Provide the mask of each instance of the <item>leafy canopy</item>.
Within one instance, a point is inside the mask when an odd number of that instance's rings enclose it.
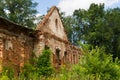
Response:
[[[80,41],[85,44],[89,44],[93,46],[95,48],[96,46],[101,47],[105,47],[105,52],[109,54],[109,53],[113,54],[113,58],[118,57],[120,58],[120,18],[120,8],[117,8],[104,10],[104,4],[98,4],[92,3],[94,4],[91,4],[88,10],[81,9],[75,10],[72,16],[63,16],[63,19],[62,19],[64,23],[66,31],[68,32],[68,37],[71,42],[76,45],[78,45],[77,42]]]
[[[35,27],[35,23],[34,22],[36,18],[36,14],[37,12],[35,8],[37,5],[37,3],[35,2],[32,1],[34,0],[0,0],[0,14],[1,12],[0,16],[1,16],[7,19],[19,24],[30,28],[34,28]]]

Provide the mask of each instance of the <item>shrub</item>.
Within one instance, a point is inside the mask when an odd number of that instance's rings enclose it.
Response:
[[[96,48],[91,50],[87,50],[83,48],[82,47],[82,52],[83,54],[81,58],[80,57],[80,61],[79,64],[75,65],[72,70],[74,71],[71,71],[75,74],[73,75],[76,76],[80,77],[81,80],[119,80],[120,78],[120,71],[119,60],[116,58],[114,62],[113,59],[112,55],[107,55],[104,50],[105,49],[101,48],[96,47]]]
[[[82,49],[81,47],[82,55],[80,58],[80,60],[79,64],[73,65],[72,66],[70,70],[69,71],[64,68],[63,69],[61,73],[59,74],[57,74],[56,79],[61,80],[119,80],[120,78],[120,62],[118,58],[116,58],[113,62],[113,58],[112,55],[109,55],[105,53],[104,48],[100,48],[96,47],[95,49],[92,49],[92,47],[88,45],[86,46],[87,45],[83,45]]]
[[[33,65],[29,63],[26,63],[23,68],[22,73],[18,76],[21,78],[26,80],[30,80],[33,76],[34,74],[34,77],[38,76],[36,72],[36,67]]]
[[[42,55],[39,56],[37,63],[37,67],[39,75],[48,76],[50,76],[53,72],[54,70],[51,64],[51,60],[50,62],[51,58],[51,52],[48,48],[47,50],[43,50]]]
[[[3,71],[1,75],[2,76],[0,80],[3,79],[4,80],[4,79],[8,80],[9,79],[13,79],[14,77],[14,69],[13,68],[9,66],[9,67],[4,66],[3,69]]]
[[[1,80],[10,80],[8,77],[8,76],[3,75],[0,79]]]

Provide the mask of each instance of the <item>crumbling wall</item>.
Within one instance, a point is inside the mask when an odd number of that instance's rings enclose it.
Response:
[[[66,31],[65,33],[64,27],[60,18],[60,15],[58,9],[55,7],[54,7],[50,9],[50,10],[43,20],[38,26],[35,32],[37,33],[33,33],[33,30],[29,29],[14,23],[9,21],[5,19],[0,17],[0,59],[2,60],[2,64],[5,66],[11,66],[15,69],[16,73],[19,73],[25,62],[29,60],[31,53],[34,52],[38,58],[39,55],[41,55],[43,48],[44,50],[46,46],[50,48],[52,52],[51,59],[53,66],[57,68],[58,67],[65,64],[74,64],[78,63],[79,57],[81,54],[80,49],[70,44],[70,43],[67,38]],[[29,34],[32,33],[32,35]]]
[[[60,18],[60,16],[58,10],[58,8],[57,10],[54,6],[53,8],[51,8],[47,15],[44,17],[43,21],[41,21],[41,23],[37,26],[37,30],[40,30],[44,32],[47,32],[58,37],[59,38],[61,38],[63,40],[68,40],[67,37],[66,33],[64,29],[64,27]]]
[[[54,35],[48,32],[46,32],[38,31],[36,37],[37,39],[35,40],[37,40],[34,48],[36,48],[34,50],[37,56],[39,56],[41,53],[43,49],[45,49],[46,46],[50,48],[52,52],[51,59],[52,65],[56,67],[59,65],[57,64],[62,65],[63,63],[63,59],[64,53],[66,50],[65,42],[66,43],[68,43],[68,41],[64,40],[60,39],[62,38],[57,37]],[[59,49],[60,50],[59,55],[59,61],[60,59],[59,63],[55,62],[57,61],[56,58],[56,50]]]
[[[34,48],[33,52],[35,53],[36,57],[39,57],[42,53],[43,48],[44,49],[46,39],[45,38],[42,32],[40,31],[36,31],[35,37],[36,37],[34,44]]]
[[[48,46],[51,50],[53,54],[52,53],[51,59],[53,66],[58,67],[61,65],[69,63],[69,64],[78,63],[78,58],[80,57],[78,57],[80,54],[80,49],[74,46],[72,46],[68,40],[66,33],[64,29],[64,27],[62,21],[60,17],[59,11],[56,7],[52,7],[44,18],[42,22],[41,20],[41,23],[37,26],[36,30],[37,34],[36,32],[36,38],[37,38],[35,42],[35,48],[34,50],[37,56],[39,56],[44,48],[46,47],[44,46]]]
[[[12,67],[15,71],[15,73],[19,73],[25,62],[26,62],[29,60],[31,53],[32,55],[33,49],[33,38],[30,37],[22,33],[23,32],[17,32],[17,30],[16,30],[17,33],[14,33],[11,31],[6,30],[8,29],[2,29],[5,28],[5,25],[0,25],[0,40],[2,43],[3,48],[1,52],[0,51],[0,55],[2,55],[2,64],[3,66],[7,66]],[[18,33],[19,33],[20,34],[16,34]]]
[[[82,54],[80,48],[70,44],[66,44],[66,53],[64,59],[64,63],[66,64],[70,63],[68,64],[77,64],[79,61],[80,57]]]
[[[37,46],[35,47],[36,51],[35,49],[36,52],[34,52],[38,55],[41,55],[39,54],[43,51],[41,50],[46,48],[44,47],[47,46],[51,49],[52,53],[51,58],[52,65],[56,68],[60,67],[61,65],[68,64],[77,64],[79,60],[81,53],[80,48],[77,47],[70,44],[70,42],[66,40],[64,40],[60,38],[55,35],[51,34],[52,33],[46,32],[38,31],[36,37],[37,39],[38,37],[37,42]],[[57,53],[57,50],[59,50],[59,53]],[[58,58],[59,56],[59,60]]]

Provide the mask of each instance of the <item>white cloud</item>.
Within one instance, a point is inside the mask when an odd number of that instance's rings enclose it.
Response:
[[[58,3],[58,7],[62,10],[60,11],[66,12],[66,15],[71,15],[74,10],[77,9],[81,8],[84,9],[88,9],[91,3],[97,3],[95,4],[104,3],[106,8],[107,7],[108,7],[116,3],[120,2],[120,0],[62,0]]]
[[[38,17],[42,15],[38,13],[37,15],[36,13],[36,17]]]
[[[36,19],[35,21],[34,19],[34,23],[37,24],[41,21],[40,15],[41,17],[42,15],[38,13],[38,14],[35,15]]]

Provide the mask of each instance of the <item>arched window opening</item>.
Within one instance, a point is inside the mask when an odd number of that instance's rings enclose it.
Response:
[[[58,27],[58,19],[55,19],[55,25],[57,29]]]
[[[64,55],[64,60],[66,64],[67,61],[67,52],[65,50]]]
[[[47,50],[51,48],[47,45],[45,45],[44,49]]]
[[[60,50],[58,49],[56,49],[56,63],[59,65],[61,65],[60,53]]]
[[[73,54],[73,59],[74,63],[73,61],[74,65],[76,61],[75,60],[75,54]]]

